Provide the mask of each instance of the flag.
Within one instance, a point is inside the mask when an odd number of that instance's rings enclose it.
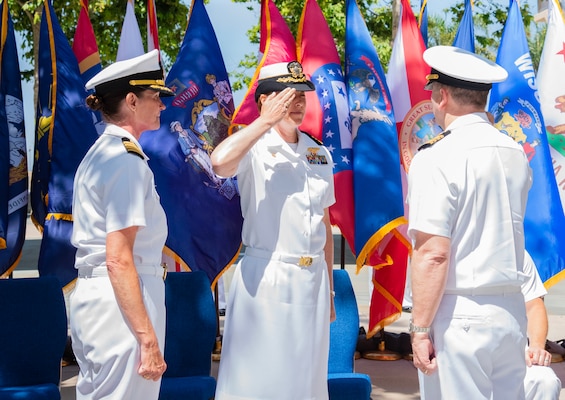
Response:
[[[116,61],[120,61],[139,56],[145,53],[144,47],[138,23],[135,15],[134,6],[134,0],[127,0],[126,12],[121,32],[120,39],[118,46]]]
[[[421,0],[420,12],[419,14],[418,21],[418,25],[425,45],[427,48],[428,42],[428,19],[427,0]]]
[[[548,22],[544,45],[538,69],[537,80],[542,111],[551,155],[553,162],[553,168],[562,207],[565,208],[565,91],[560,83],[565,73],[565,22],[562,9],[558,1],[550,0],[548,6]],[[545,283],[548,288],[563,278],[563,272],[555,269],[546,275],[550,278]]]
[[[155,0],[147,0],[147,50],[148,52],[154,49],[160,50],[157,19]]]
[[[202,0],[193,0],[188,25],[180,51],[166,79],[166,85],[176,91],[176,96],[162,98],[166,108],[161,115],[161,126],[159,130],[145,133],[140,137],[140,143],[149,158],[149,164],[154,173],[156,186],[167,217],[169,230],[164,252],[167,259],[173,261],[182,270],[204,270],[213,286],[225,267],[229,267],[238,256],[241,245],[242,218],[237,183],[234,178],[221,179],[213,173],[209,155],[215,146],[227,137],[231,118],[234,109],[232,93],[224,63],[217,39]],[[168,265],[169,269],[177,270],[175,266]]]
[[[409,0],[401,0],[402,11],[400,24],[395,37],[388,70],[387,81],[394,106],[394,115],[398,130],[401,126],[406,115],[417,111],[413,110],[421,101],[431,105],[429,92],[425,91],[426,76],[431,71],[423,59],[423,53],[426,48],[410,5]],[[402,160],[406,161],[403,153]]]
[[[0,6],[0,155],[0,277],[6,277],[15,269],[19,262],[25,237],[28,197],[27,157],[21,81],[15,37],[14,28],[9,11],[7,1],[3,1]]]
[[[90,112],[85,104],[86,94],[77,61],[69,43],[59,24],[50,1],[44,0],[44,6],[41,20],[38,58],[39,68],[39,84],[36,127],[36,150],[32,181],[32,197],[36,200],[32,204],[35,220],[43,231],[38,263],[39,275],[56,275],[65,290],[69,289],[77,275],[74,263],[76,250],[70,242],[72,227],[72,197],[74,176],[77,168],[86,152],[98,137]]]
[[[473,16],[472,5],[471,0],[465,0],[465,5],[464,12],[455,38],[452,46],[458,47],[471,52],[475,53],[475,40],[474,29]]]
[[[535,73],[529,50],[519,6],[515,0],[511,1],[497,56],[497,63],[506,69],[509,75],[504,82],[494,84],[490,95],[489,108],[497,128],[511,137],[525,149],[533,175],[533,183],[529,194],[524,223],[526,249],[534,260],[541,278],[547,288],[564,276],[562,271],[565,267],[565,218],[559,196],[546,133],[537,91]],[[563,49],[562,40],[558,51]],[[562,79],[559,74],[555,79]]]
[[[89,17],[88,8],[88,0],[81,0],[81,8],[73,41],[72,48],[74,54],[78,62],[79,68],[84,85],[101,70],[101,62],[98,48],[92,25]],[[90,110],[91,115],[98,134],[102,134],[105,128],[105,124],[99,111]]]
[[[295,40],[283,17],[281,15],[273,0],[261,0],[260,46],[259,49],[262,54],[261,59],[252,79],[247,92],[238,106],[233,115],[230,131],[240,126],[248,125],[256,119],[259,115],[254,96],[258,78],[261,67],[280,62],[288,62],[296,59],[296,45]]]
[[[85,85],[94,75],[101,71],[101,62],[97,44],[92,25],[89,17],[88,8],[88,0],[80,0],[81,8],[74,37],[73,42],[72,49],[79,64],[79,69]]]
[[[406,260],[410,244],[395,229],[405,224],[398,140],[392,101],[380,61],[369,32],[355,0],[347,0],[345,50],[346,79],[353,139],[355,218],[355,238],[358,271],[364,264],[374,267],[373,276],[374,288],[371,300],[368,335],[371,336],[400,317],[406,275]]]
[[[332,225],[337,225],[352,250],[355,251],[354,236],[353,171],[353,156],[351,132],[349,122],[347,94],[339,56],[330,29],[320,8],[315,0],[306,0],[299,24],[298,33],[298,57],[303,67],[304,73],[311,78],[316,87],[315,92],[306,92],[307,105],[304,121],[300,129],[322,141],[332,154],[336,203],[330,207],[330,217]]]
[[[394,41],[386,79],[394,107],[394,113],[398,136],[400,156],[404,171],[400,165],[403,193],[405,199],[407,183],[406,176],[412,159],[420,145],[439,133],[442,129],[436,126],[429,92],[425,91],[426,75],[430,73],[430,68],[423,59],[423,53],[426,48],[420,31],[408,0],[401,0],[402,13],[400,23]],[[411,248],[409,239],[407,235],[407,223],[395,229],[386,244],[390,247],[387,251],[394,256],[395,269],[408,269],[408,254]],[[402,307],[396,292],[394,297],[388,296],[381,289],[384,285],[378,283],[376,270],[373,277],[374,290],[371,300],[371,304],[385,303],[392,314],[391,320],[397,317]],[[402,285],[407,284],[406,291],[406,298],[407,304],[412,302],[409,287],[410,279],[401,280]],[[405,204],[404,216],[409,215]],[[383,271],[393,270],[393,268],[387,268]]]

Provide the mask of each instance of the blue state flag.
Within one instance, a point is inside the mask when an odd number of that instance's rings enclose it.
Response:
[[[357,256],[364,260],[370,256],[379,240],[395,228],[405,223],[398,140],[391,97],[380,61],[363,18],[355,0],[347,0],[346,46],[345,50],[346,80],[350,111],[350,123],[352,131],[354,161],[355,237]],[[379,205],[375,205],[375,198],[379,198]]]
[[[0,277],[6,277],[15,269],[19,261],[25,237],[28,197],[27,157],[21,82],[20,72],[13,25],[6,0],[0,3],[0,155]]]
[[[475,41],[474,28],[472,7],[471,0],[465,0],[465,4],[464,13],[454,40],[453,46],[475,53]]]
[[[179,54],[166,79],[166,84],[176,92],[175,96],[162,98],[166,108],[161,115],[161,126],[159,130],[144,133],[139,139],[144,151],[150,158],[149,164],[154,174],[158,193],[167,216],[169,232],[164,251],[169,270],[204,270],[213,284],[224,269],[230,266],[238,256],[241,243],[242,218],[236,180],[217,177],[213,172],[209,155],[215,146],[226,138],[234,109],[233,96],[217,39],[202,0],[194,0],[191,7],[189,22]]]
[[[36,202],[33,205],[34,219],[43,233],[38,263],[39,275],[55,275],[65,289],[70,287],[77,275],[74,263],[76,250],[70,242],[72,227],[72,204],[74,175],[79,164],[90,147],[98,137],[90,112],[85,103],[86,93],[76,58],[67,39],[60,26],[50,1],[44,0],[44,7],[40,28],[39,53],[39,85],[36,130],[36,150],[34,168],[32,178],[32,196]]]
[[[396,125],[391,97],[380,61],[366,25],[355,0],[346,0],[345,75],[350,112],[350,119],[353,141],[353,168],[355,216],[355,239],[358,269],[367,264],[375,268],[373,275],[374,290],[372,296],[368,336],[372,335],[399,317],[404,290],[406,274],[406,261],[410,245],[396,230],[407,223],[404,214],[400,157]]]
[[[424,43],[427,48],[428,44],[428,15],[427,0],[421,0],[420,5],[420,10],[418,20],[418,24]]]
[[[553,170],[544,122],[542,117],[533,65],[528,47],[523,22],[518,4],[515,0],[511,0],[510,6],[497,57],[497,63],[505,68],[509,75],[505,82],[494,84],[490,97],[489,110],[493,116],[496,127],[522,145],[530,163],[533,174],[533,185],[529,193],[525,219],[525,230],[526,248],[534,260],[541,278],[545,283],[565,268],[565,219]]]

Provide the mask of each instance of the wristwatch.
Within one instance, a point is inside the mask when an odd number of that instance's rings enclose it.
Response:
[[[412,319],[410,320],[409,329],[409,333],[429,333],[429,332],[431,328],[429,327],[423,327],[415,326],[413,323]]]

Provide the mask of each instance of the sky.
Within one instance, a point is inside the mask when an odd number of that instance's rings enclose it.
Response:
[[[223,56],[227,71],[234,71],[245,54],[258,52],[258,44],[252,44],[248,42],[246,33],[249,28],[258,23],[260,16],[260,7],[258,2],[248,3],[235,3],[230,0],[211,0],[205,5],[216,34]],[[33,82],[22,82],[26,135],[28,147],[28,163],[30,170],[33,157],[33,147],[35,123],[35,112],[33,102]],[[462,0],[428,0],[428,15],[445,15],[443,10]],[[240,103],[247,90],[241,90],[234,93],[234,100],[236,105]],[[521,0],[530,4],[532,10],[537,9],[537,0]],[[416,12],[420,4],[420,0],[411,0],[412,6]],[[20,55],[20,70],[31,68],[24,62]],[[501,4],[508,4],[509,0],[493,0]],[[250,3],[254,5],[252,10],[248,9]],[[139,27],[145,30],[145,25]]]

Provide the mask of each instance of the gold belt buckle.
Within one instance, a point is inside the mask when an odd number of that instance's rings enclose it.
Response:
[[[312,265],[313,259],[312,257],[306,256],[301,256],[298,262],[298,266],[303,267],[309,267]]]
[[[163,277],[162,275],[163,280],[165,280],[167,275],[167,265],[166,263],[162,263],[161,266],[163,269]]]

